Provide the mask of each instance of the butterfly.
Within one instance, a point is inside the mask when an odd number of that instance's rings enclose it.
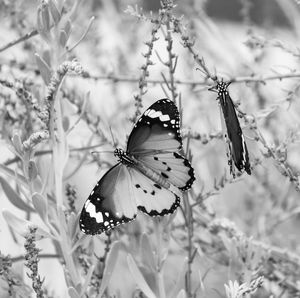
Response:
[[[188,160],[180,154],[182,147],[182,138],[180,134],[180,121],[178,109],[170,99],[161,99],[152,104],[142,115],[135,124],[128,138],[126,152],[119,148],[115,149],[114,154],[118,159],[118,163],[108,170],[98,182],[90,194],[84,205],[80,216],[79,225],[82,232],[93,235],[107,231],[121,224],[129,222],[136,218],[138,210],[151,216],[161,216],[173,213],[180,204],[181,191],[189,190],[195,180],[194,171]]]
[[[235,177],[235,170],[234,166],[241,172],[245,170],[251,176],[251,171],[250,166],[248,150],[239,122],[235,109],[234,105],[228,91],[228,87],[231,83],[220,81],[220,80],[214,88],[218,94],[217,100],[218,100],[222,111],[221,116],[223,129],[224,133],[224,137],[228,146],[228,151],[227,155],[229,159],[228,163],[230,167],[231,174]]]

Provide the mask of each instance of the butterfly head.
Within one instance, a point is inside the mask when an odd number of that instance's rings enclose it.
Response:
[[[120,162],[126,165],[134,165],[134,162],[123,149],[119,148],[116,148],[114,151],[114,156],[118,158]]]
[[[216,92],[217,91],[219,96],[222,96],[223,94],[227,95],[225,94],[229,92],[227,90],[228,86],[232,83],[230,82],[224,82],[223,80],[218,82],[217,83],[217,84],[215,88],[216,88]]]
[[[229,92],[227,91],[229,84],[230,86],[231,82],[224,82],[223,79],[221,81],[217,81],[217,84],[214,86],[208,89],[211,91],[218,93],[219,98],[220,97],[225,94],[225,95]]]

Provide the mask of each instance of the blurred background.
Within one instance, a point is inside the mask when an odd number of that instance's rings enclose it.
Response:
[[[300,297],[300,293],[299,176],[300,167],[299,152],[299,102],[300,74],[299,70],[300,8],[297,1],[245,0],[228,0],[192,1],[176,1],[172,14],[182,22],[198,57],[203,59],[208,70],[219,79],[234,81],[228,89],[240,112],[239,117],[248,148],[252,170],[251,177],[245,173],[233,180],[229,172],[225,143],[222,137],[221,119],[216,94],[208,90],[215,83],[206,77],[194,56],[184,45],[181,34],[172,32],[172,51],[178,58],[175,72],[176,102],[182,114],[182,133],[184,137],[184,149],[188,147],[197,179],[189,196],[191,204],[195,203],[192,245],[197,251],[193,266],[192,287],[196,297],[230,297],[223,286],[231,280],[238,280],[241,284],[258,276],[265,276],[264,286],[250,297]],[[153,26],[161,8],[161,1],[80,1],[66,47],[57,50],[51,41],[37,33],[5,49],[5,45],[37,29],[38,8],[44,1],[1,1],[0,2],[0,79],[24,83],[41,104],[47,89],[34,53],[44,58],[54,71],[64,60],[78,59],[85,72],[85,76],[68,75],[63,83],[61,102],[66,130],[74,125],[67,137],[70,154],[64,173],[64,183],[76,187],[76,210],[78,214],[90,192],[99,179],[116,161],[112,153],[91,154],[93,150],[114,151],[114,141],[123,148],[133,125],[132,120],[136,111],[134,96],[140,93],[139,82],[146,59],[142,54],[147,52]],[[9,149],[12,137],[17,130],[23,141],[40,128],[38,120],[28,112],[28,106],[10,89],[0,83],[1,163],[14,171],[21,172],[22,166]],[[148,66],[149,75],[142,99],[142,111],[158,99],[173,96],[163,78],[169,79],[169,68],[161,62],[169,60],[165,29],[157,32],[151,55],[152,65]],[[187,230],[179,210],[170,226],[168,248],[169,253],[165,269],[165,281],[168,294],[176,283],[178,267],[188,255]],[[57,248],[49,239],[36,243],[41,250],[40,272],[50,297],[68,297],[61,260],[53,255],[59,254]],[[24,238],[13,231],[0,214],[0,252],[16,259],[12,269],[29,284],[22,261]],[[126,251],[122,251],[119,256],[120,261],[113,273],[107,297],[135,297],[136,283],[130,275],[125,261]],[[152,227],[151,219],[140,214],[138,220],[121,228],[121,238],[132,255],[139,249],[138,235]],[[47,181],[46,190],[51,195],[53,183],[49,170],[52,166],[50,154],[35,156],[40,178]],[[1,210],[9,210],[20,217],[29,219],[35,223],[44,225],[35,213],[29,216],[14,205],[5,193],[1,191]],[[223,219],[230,221],[243,236],[239,238],[225,233],[220,235],[208,228],[214,221]],[[92,239],[96,255],[103,254],[105,234]],[[10,185],[24,196],[17,182],[7,176],[2,170],[1,175]],[[65,16],[72,11],[73,1],[64,1]],[[4,281],[0,281],[0,297],[8,297]],[[49,150],[48,143],[42,143],[35,151]],[[280,260],[266,256],[271,250]],[[242,252],[248,255],[241,261]],[[226,225],[226,221],[217,227]],[[286,260],[280,259],[285,254]]]

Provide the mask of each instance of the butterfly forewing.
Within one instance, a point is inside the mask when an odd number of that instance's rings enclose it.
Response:
[[[234,105],[227,89],[227,85],[224,83],[219,83],[218,89],[222,91],[219,94],[219,99],[224,118],[225,126],[226,124],[226,129],[225,138],[228,138],[229,153],[234,162],[235,165],[239,171],[245,170],[250,176],[251,172],[248,151],[235,109]]]
[[[132,191],[131,178],[129,173],[127,167],[120,163],[119,163],[113,167],[102,177],[89,196],[82,210],[80,218],[80,229],[87,234],[99,234],[112,228],[122,223],[128,222],[132,220],[136,217],[137,208]]]
[[[161,99],[150,106],[139,119],[135,125],[128,139],[127,152],[134,155],[151,154],[156,151],[172,151],[180,149],[182,146],[182,139],[180,133],[180,122],[178,109],[174,103],[167,99]]]
[[[149,168],[162,176],[175,186],[182,190],[189,189],[195,179],[194,175],[194,171],[187,159],[180,155],[180,151],[182,147],[182,139],[180,133],[180,121],[178,109],[174,103],[167,99],[163,99],[156,102],[147,109],[137,122],[128,140],[127,152],[145,164]]]

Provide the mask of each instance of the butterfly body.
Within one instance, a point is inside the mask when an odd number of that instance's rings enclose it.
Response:
[[[223,130],[225,131],[224,136],[228,145],[228,151],[229,163],[231,171],[234,176],[234,168],[232,162],[239,171],[245,170],[250,176],[251,172],[249,158],[248,150],[246,144],[239,122],[235,109],[234,105],[227,89],[230,84],[223,82],[218,82],[216,87],[218,94],[218,100],[221,107],[222,113],[224,120],[226,128]]]
[[[119,148],[117,148],[114,153],[115,156],[119,158],[119,161],[123,164],[128,167],[132,167],[134,168],[150,179],[158,185],[167,189],[169,189],[171,185],[166,179],[166,178],[154,171],[147,167],[133,156],[131,156],[123,150]]]
[[[181,155],[182,141],[179,128],[180,124],[179,113],[174,103],[166,98],[157,101],[148,108],[135,124],[128,139],[126,151],[117,148],[114,152],[119,162],[109,170],[105,174],[98,182],[89,196],[82,210],[79,222],[81,230],[87,234],[99,234],[121,224],[131,221],[135,218],[139,210],[151,216],[163,216],[174,212],[180,203],[181,192],[190,188],[195,179],[193,169],[188,160]]]

